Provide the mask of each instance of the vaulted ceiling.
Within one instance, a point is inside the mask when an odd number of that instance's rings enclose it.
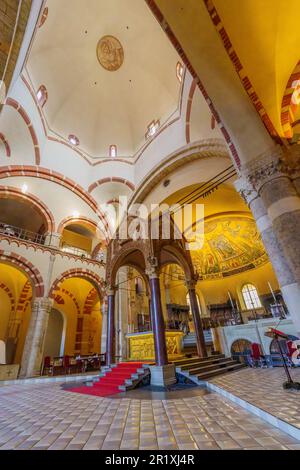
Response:
[[[138,0],[91,0],[87,2],[80,0],[48,0],[46,4],[48,11],[47,19],[37,32],[26,66],[34,91],[44,84],[48,92],[48,100],[43,109],[50,129],[66,139],[71,133],[78,137],[82,149],[92,157],[108,156],[110,145],[115,144],[118,149],[118,156],[133,156],[145,142],[145,134],[148,126],[152,120],[158,120],[162,123],[177,111],[180,91],[180,83],[176,76],[176,67],[179,57],[144,1]],[[99,41],[109,35],[108,41],[103,41],[98,45]]]

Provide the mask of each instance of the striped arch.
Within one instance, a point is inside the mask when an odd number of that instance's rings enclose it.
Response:
[[[136,190],[135,189],[135,186],[129,181],[123,178],[117,177],[108,177],[99,180],[95,182],[91,185],[89,186],[88,191],[90,193],[97,188],[97,187],[107,183],[112,182],[120,183],[125,185],[132,191]]]
[[[59,290],[63,282],[68,279],[73,278],[82,278],[90,282],[94,287],[96,289],[100,299],[103,299],[104,293],[104,280],[95,273],[87,269],[74,268],[67,271],[63,273],[54,281],[50,290],[49,296],[53,298],[55,291]]]
[[[17,111],[24,121],[26,125],[31,136],[32,142],[34,147],[35,155],[35,161],[36,165],[39,165],[41,160],[40,153],[40,149],[38,140],[36,132],[27,113],[23,107],[15,100],[11,98],[7,98],[5,104],[12,107]]]
[[[15,312],[15,308],[16,308],[14,296],[12,292],[9,288],[5,283],[0,283],[0,289],[2,289],[7,295],[10,301],[11,307],[11,311]]]
[[[80,315],[80,307],[78,302],[74,294],[66,289],[62,289],[58,291],[62,293],[62,294],[67,295],[73,302],[76,308],[77,315]],[[57,295],[55,291],[53,294],[53,298],[59,305],[63,305],[64,301],[62,297],[58,294]]]
[[[84,216],[74,217],[70,216],[62,220],[59,225],[57,231],[57,233],[61,234],[63,232],[64,228],[70,224],[82,223],[82,222],[87,225],[94,230],[97,230],[98,226],[98,224],[94,221]]]
[[[25,312],[26,309],[28,304],[32,299],[32,297],[28,297],[29,292],[30,294],[31,288],[31,283],[28,281],[27,281],[24,286],[22,290],[18,300],[17,311],[24,312]]]
[[[197,81],[195,78],[192,82],[191,87],[189,93],[187,105],[186,116],[186,124],[185,128],[186,132],[186,142],[189,143],[190,143],[190,120],[192,108],[192,104],[194,95],[197,85]]]
[[[97,291],[95,288],[92,288],[89,293],[85,301],[84,307],[83,310],[83,314],[87,314],[90,315],[96,299],[97,297],[98,292]]]
[[[6,186],[0,186],[0,199],[12,199],[21,200],[25,202],[29,202],[36,209],[46,222],[47,228],[47,232],[51,233],[55,232],[55,223],[54,218],[52,213],[49,209],[39,198],[32,194],[27,193],[25,194],[19,189],[14,187]]]
[[[30,280],[33,292],[36,297],[43,297],[45,292],[44,282],[42,277],[38,269],[29,261],[25,258],[13,252],[7,252],[3,250],[0,250],[0,263],[2,262],[13,266],[22,271],[25,276]]]
[[[6,155],[8,158],[11,157],[11,150],[8,142],[5,137],[3,133],[0,132],[0,142],[1,140],[5,148],[6,154]]]
[[[291,139],[293,136],[293,132],[292,125],[295,120],[295,114],[300,103],[300,59],[295,68],[288,81],[284,94],[281,107],[281,123],[284,134],[286,138]],[[298,92],[298,97],[294,94]]]

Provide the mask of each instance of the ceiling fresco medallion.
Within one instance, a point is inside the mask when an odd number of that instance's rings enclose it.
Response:
[[[116,71],[122,66],[124,59],[124,51],[122,46],[119,40],[113,36],[107,35],[101,38],[98,43],[97,48],[97,57],[99,62],[103,68],[109,71]]]

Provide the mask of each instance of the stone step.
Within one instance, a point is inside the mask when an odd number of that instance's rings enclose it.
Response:
[[[233,371],[238,370],[245,367],[245,365],[237,362],[234,364],[232,364],[227,366],[223,368],[219,368],[208,372],[203,372],[199,374],[196,375],[196,376],[198,380],[202,380],[221,374],[227,373]]]
[[[225,357],[224,354],[220,354],[216,355],[213,355],[206,358],[200,358],[197,356],[190,358],[181,359],[176,361],[172,361],[175,365],[177,367],[181,367],[181,365],[190,364],[188,363],[197,362],[201,362],[205,361],[210,360],[220,359]]]
[[[194,360],[186,364],[176,366],[177,369],[186,370],[207,365],[218,363],[220,361],[226,360],[225,356],[221,358],[210,358],[206,360],[200,360],[202,361],[196,360],[198,361]]]
[[[222,369],[226,368],[228,366],[232,365],[237,364],[237,361],[230,359],[225,359],[216,363],[208,365],[201,366],[196,368],[190,369],[187,371],[189,375],[198,375],[198,373],[201,373],[207,371]]]

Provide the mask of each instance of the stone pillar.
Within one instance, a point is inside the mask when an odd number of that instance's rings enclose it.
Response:
[[[153,313],[152,302],[151,298],[149,294],[147,294],[148,298],[149,311],[150,325],[150,330],[152,330],[152,321]]]
[[[159,277],[158,273],[152,271],[149,275],[149,280],[151,295],[152,310],[151,314],[152,314],[151,322],[154,339],[155,357],[156,365],[150,368],[151,372],[151,384],[154,386],[159,386],[164,387],[176,382],[175,368],[174,364],[168,364],[167,348],[166,344],[165,327],[164,319],[161,300],[161,294]]]
[[[40,376],[43,359],[44,344],[47,327],[48,324],[49,314],[53,305],[53,300],[48,298],[38,298],[33,301],[31,317],[25,342],[21,365],[20,378]]]
[[[114,349],[115,343],[114,345],[115,329],[115,317],[114,319],[115,311],[115,289],[110,289],[107,294],[108,300],[107,326],[106,350],[106,365],[109,366],[113,364],[114,358]]]
[[[126,359],[127,355],[127,341],[126,337],[128,328],[128,311],[129,303],[127,285],[128,276],[127,267],[123,267],[119,269],[118,276],[118,284],[120,285],[117,296],[118,298],[118,326],[117,326],[119,334],[118,335],[118,354],[123,358],[121,359]]]
[[[257,226],[275,272],[286,304],[296,328],[297,332],[300,332],[300,315],[299,311],[300,299],[300,247],[296,237],[300,227],[300,199],[297,194],[294,186],[286,174],[280,171],[280,148],[275,154],[267,159],[260,159],[255,163],[243,168],[244,177],[240,178],[235,184],[236,188],[247,203],[256,221]]]
[[[295,276],[296,280],[300,283],[300,245],[299,241],[300,225],[300,199],[294,185],[285,170],[284,157],[283,150],[278,146],[269,154],[260,156],[259,158],[247,164],[242,170],[251,184],[261,198],[265,206],[273,228],[276,237],[284,253],[287,262]]]
[[[105,354],[106,352],[107,331],[107,300],[104,300],[101,308],[102,314],[102,325],[101,344],[101,354]]]
[[[207,357],[207,353],[204,336],[202,323],[199,310],[196,293],[195,286],[196,282],[194,280],[190,280],[186,282],[189,295],[191,311],[192,313],[195,329],[198,357]]]
[[[153,316],[151,320],[152,324],[154,339],[155,353],[156,365],[162,366],[168,364],[167,350],[166,346],[165,327],[161,301],[161,293],[160,288],[159,277],[155,274],[150,275],[150,284],[152,304],[152,312]]]

